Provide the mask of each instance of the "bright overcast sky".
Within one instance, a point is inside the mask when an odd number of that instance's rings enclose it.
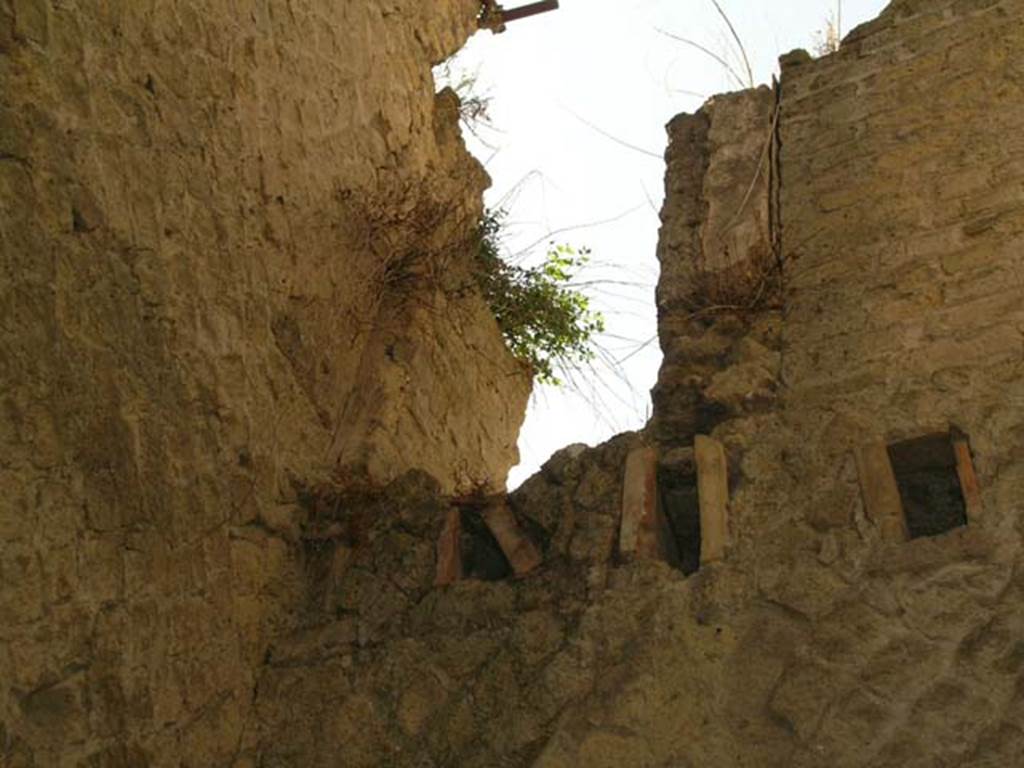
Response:
[[[582,279],[600,281],[587,291],[606,317],[608,336],[599,341],[607,355],[621,361],[621,376],[603,366],[580,382],[582,391],[537,386],[520,439],[521,464],[509,476],[510,489],[535,472],[551,453],[573,442],[597,444],[617,433],[642,427],[650,414],[649,390],[655,383],[661,356],[657,342],[654,291],[658,273],[656,246],[664,175],[665,125],[676,113],[697,111],[706,96],[737,88],[722,67],[705,55],[660,33],[658,29],[696,41],[738,63],[726,28],[709,0],[561,0],[561,9],[509,24],[505,34],[478,33],[452,64],[453,70],[478,73],[477,92],[490,98],[489,115],[495,129],[479,128],[481,142],[467,135],[471,150],[484,162],[493,182],[486,204],[508,209],[510,251],[519,251],[539,241],[532,258],[541,259],[548,239],[591,248],[595,267]],[[720,0],[746,46],[757,83],[770,82],[779,55],[795,48],[813,48],[816,34],[835,10],[835,0]],[[844,0],[842,33],[880,13],[887,0]],[[503,0],[508,9],[530,0]],[[629,149],[606,135],[639,148]]]

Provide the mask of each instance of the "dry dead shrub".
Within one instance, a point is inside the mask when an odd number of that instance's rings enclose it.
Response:
[[[368,271],[352,275],[364,293],[372,298],[371,305],[378,309],[387,297],[429,307],[437,291],[453,293],[466,282],[455,267],[471,253],[476,225],[476,213],[464,203],[465,196],[454,194],[445,195],[424,185],[409,184],[386,191],[341,190],[336,196],[349,232],[349,241],[358,250],[371,256]],[[363,305],[355,322],[378,324],[382,319]]]
[[[778,128],[782,104],[777,103],[763,145],[760,158],[743,200],[725,227],[718,233],[717,246],[730,265],[719,268],[709,267],[706,256],[701,256],[689,275],[689,291],[686,304],[693,317],[719,313],[743,313],[781,308],[783,297],[783,265],[780,230],[777,222],[778,200]],[[767,230],[763,239],[754,240],[742,255],[730,254],[727,235],[744,220],[752,220],[760,231]],[[749,206],[760,188],[767,197],[767,220],[757,213],[749,214]]]
[[[711,269],[699,266],[692,271],[689,281],[690,287],[686,300],[686,307],[694,317],[722,313],[744,313],[781,308],[783,280],[782,270],[778,258],[768,243],[759,242],[749,251],[744,259],[728,267],[720,269]]]

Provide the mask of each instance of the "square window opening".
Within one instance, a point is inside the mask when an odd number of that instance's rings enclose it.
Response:
[[[951,433],[925,436],[895,443],[887,447],[904,512],[908,532],[910,539],[940,535],[968,523],[966,503],[957,468],[957,458]]]
[[[679,557],[679,568],[684,574],[689,575],[699,570],[701,554],[701,529],[697,479],[695,475],[682,474],[675,470],[667,468],[659,468],[658,477],[659,500],[668,522]]]
[[[513,569],[497,540],[478,511],[474,509],[461,509],[461,527],[460,548],[464,578],[486,581],[497,581],[509,578],[513,575]]]

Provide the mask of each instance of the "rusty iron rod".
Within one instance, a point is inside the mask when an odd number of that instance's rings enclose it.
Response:
[[[559,0],[543,0],[537,2],[515,8],[502,11],[502,21],[509,22],[529,17],[541,13],[557,9],[559,6]]]

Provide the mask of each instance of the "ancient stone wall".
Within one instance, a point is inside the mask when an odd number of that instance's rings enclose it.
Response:
[[[413,563],[386,566],[384,531],[361,561],[342,547],[335,585],[388,572],[419,575],[314,630],[282,639],[259,701],[261,733],[249,743],[251,760],[290,766],[301,753],[326,766],[341,753],[351,765],[706,766],[881,768],[1014,765],[1024,749],[1024,524],[1019,500],[1024,492],[1022,227],[1024,178],[1020,1],[899,2],[849,37],[840,53],[814,62],[803,53],[785,57],[780,88],[718,98],[700,114],[673,121],[662,238],[661,335],[666,354],[651,429],[593,450],[567,449],[510,498],[510,507],[545,554],[542,569],[524,579],[466,580],[431,589],[430,554],[448,503],[438,503],[430,530],[400,529]],[[658,479],[695,472],[693,442],[706,433],[726,448],[730,498],[724,556],[689,575],[657,560],[624,556],[619,530],[627,452],[646,441],[661,453]],[[977,505],[964,524],[935,536],[893,537],[869,508],[877,489],[866,445],[891,463],[885,444],[951,430],[976,469]],[[303,734],[296,752],[274,738],[280,732]],[[709,287],[730,300],[707,301]],[[289,694],[309,706],[287,708]]]
[[[793,444],[792,460],[823,481],[806,506],[834,510],[836,517],[818,524],[847,526],[856,515],[856,493],[828,489],[850,446],[878,439],[889,441],[956,426],[969,435],[992,519],[1019,512],[1019,461],[1024,447],[1022,357],[1024,338],[1024,115],[1019,2],[896,3],[880,20],[853,33],[839,55],[811,63],[794,56],[784,62],[781,141],[784,151],[782,194],[787,285],[783,372],[787,426],[804,439]]]
[[[664,358],[652,396],[655,411],[651,428],[662,447],[692,446],[694,434],[708,432],[725,419],[763,410],[772,403],[777,384],[780,283],[777,227],[773,225],[778,156],[775,138],[778,114],[777,95],[766,86],[756,90],[716,96],[695,115],[679,115],[668,124],[666,192],[659,243],[660,276],[657,291],[659,334]]]
[[[437,586],[437,565],[457,477],[406,473],[384,488],[315,473],[320,464],[368,465],[379,480],[415,464],[416,449],[390,437],[464,417],[442,399],[421,401],[409,384],[421,370],[445,370],[446,344],[483,345],[471,318],[458,341],[430,336],[438,302],[455,301],[462,283],[430,280],[462,233],[456,221],[435,212],[458,197],[447,182],[478,169],[445,159],[454,129],[449,96],[435,104],[425,79],[418,98],[355,80],[345,104],[367,105],[374,131],[316,134],[375,184],[326,184],[343,248],[366,257],[331,273],[330,248],[286,216],[293,192],[281,178],[313,181],[332,167],[295,139],[311,123],[301,108],[261,123],[289,168],[254,160],[245,208],[210,192],[210,205],[153,205],[186,211],[221,247],[213,253],[109,246],[146,232],[141,212],[112,227],[109,211],[74,185],[79,151],[104,146],[157,192],[165,187],[130,149],[56,99],[60,85],[74,93],[72,68],[26,67],[61,39],[61,9],[19,0],[0,41],[5,78],[29,78],[15,93],[52,95],[47,107],[4,112],[3,182],[26,201],[2,232],[15,281],[4,295],[5,357],[19,374],[5,401],[3,549],[0,613],[0,755],[12,765],[412,766],[910,768],[1015,766],[1024,748],[1024,284],[1024,37],[1022,0],[898,0],[830,57],[786,56],[779,88],[717,98],[698,115],[673,121],[661,248],[660,329],[665,355],[652,428],[593,449],[567,448],[506,501],[514,522],[544,557],[542,566],[518,580],[507,568]],[[702,472],[695,447],[725,448],[729,522],[711,561],[685,570],[622,550],[621,517],[625,493],[627,456],[658,450],[657,481],[685,501],[693,492],[670,481]],[[397,3],[387,17],[366,3],[335,8],[328,28],[393,76],[456,45],[472,14]],[[965,525],[918,538],[887,524],[906,512],[888,444],[933,433],[947,433],[972,470],[953,481],[971,499]],[[388,322],[347,345],[330,333],[334,291],[355,290],[382,258],[388,288],[373,306]],[[293,76],[316,76],[293,38],[258,37],[267,103],[291,104]],[[199,164],[262,145],[240,139],[224,154],[214,150],[232,119],[192,98],[202,142],[175,150]],[[188,39],[240,31],[176,9]],[[291,16],[261,19],[277,31],[323,40]],[[326,383],[335,359],[357,359],[343,388]],[[162,77],[115,70],[159,99]],[[249,322],[264,330],[239,352],[229,339]],[[109,37],[159,45],[154,26]],[[53,131],[90,126],[69,136],[67,159],[56,153]],[[27,113],[51,128],[39,138],[19,128]],[[354,386],[335,423],[333,394]],[[338,67],[369,67],[358,55],[338,55]],[[194,233],[171,216],[171,239]],[[44,223],[63,210],[66,232]],[[86,72],[102,48],[81,51]]]
[[[749,678],[742,707],[761,705],[767,730],[756,734],[761,765],[864,765],[1003,764],[1021,751],[1024,675],[1015,634],[1024,623],[1024,612],[1013,604],[1020,592],[1024,373],[1024,194],[1021,2],[894,2],[879,19],[851,33],[838,54],[814,61],[803,52],[784,57],[777,120],[778,173],[765,193],[782,265],[777,300],[741,306],[684,312],[701,281],[678,279],[702,266],[711,201],[683,194],[670,174],[661,255],[670,281],[662,283],[659,301],[666,364],[656,392],[655,435],[670,449],[707,430],[727,446],[731,472],[731,553],[715,578],[730,584],[718,607],[742,594],[744,622],[757,612],[776,613],[764,630],[769,640],[742,652],[760,659],[761,671]],[[868,445],[884,445],[950,430],[969,441],[980,497],[966,525],[939,536],[905,540],[905,529],[894,538],[868,508],[872,469],[857,459]],[[714,142],[715,103],[702,114],[672,123],[670,156],[705,190],[718,164],[749,172],[760,156],[738,135],[723,152]],[[771,122],[763,110],[750,132],[761,135]],[[740,733],[748,718],[737,718],[730,727]],[[692,125],[713,126],[695,139]],[[746,167],[734,161],[735,148],[744,152]],[[719,764],[738,764],[742,751]],[[773,647],[777,632],[789,638]]]
[[[435,546],[452,499],[439,497],[437,485],[424,475],[408,475],[369,498],[321,491],[312,525],[306,531],[312,588],[303,606],[308,618],[298,630],[277,637],[257,681],[257,704],[240,752],[244,766],[327,766],[436,765],[485,768],[502,764],[531,766],[564,712],[595,694],[605,669],[600,652],[579,630],[607,632],[594,614],[607,592],[612,573],[622,488],[621,465],[638,436],[626,434],[595,450],[575,445],[554,455],[539,474],[509,497],[511,509],[544,555],[543,568],[523,579],[495,572],[486,580],[471,575],[446,588],[435,586]]]
[[[515,455],[515,441],[529,386],[469,279],[466,267],[486,176],[461,143],[451,94],[435,97],[430,67],[458,49],[475,29],[476,2],[88,2],[0,1],[0,591],[0,765],[227,765],[238,748],[253,697],[254,671],[272,635],[297,620],[306,586],[298,539],[303,489],[341,469],[386,480],[416,466],[429,470],[447,490],[481,481],[501,485]]]

